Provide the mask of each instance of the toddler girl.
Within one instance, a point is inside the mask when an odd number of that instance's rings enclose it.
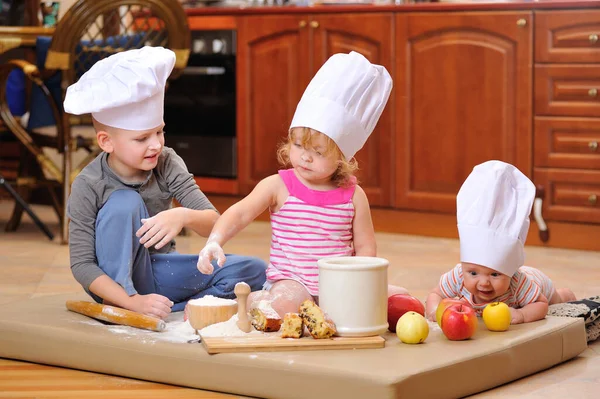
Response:
[[[306,299],[318,299],[318,259],[337,256],[376,256],[376,242],[367,197],[353,175],[358,167],[354,155],[362,147],[373,130],[388,100],[392,87],[391,77],[384,67],[372,64],[359,53],[333,55],[322,67],[311,81],[299,103],[292,121],[287,140],[278,150],[278,159],[283,165],[292,167],[261,180],[250,194],[227,210],[217,221],[205,246],[200,253],[198,268],[202,273],[212,273],[211,260],[216,259],[218,265],[224,264],[225,258],[222,246],[266,209],[270,210],[272,231],[270,259],[264,291],[253,292],[248,299],[249,309],[265,299],[282,318],[286,312],[298,312],[299,305]],[[389,287],[390,294],[407,292],[401,287]]]

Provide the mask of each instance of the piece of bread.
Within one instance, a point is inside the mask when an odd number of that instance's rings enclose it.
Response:
[[[284,338],[301,338],[303,334],[304,330],[303,319],[299,314],[295,313],[286,313],[284,316],[283,323],[281,329],[282,332],[281,337]]]
[[[329,338],[335,334],[337,330],[333,321],[327,317],[325,313],[311,300],[305,300],[300,307],[300,316],[302,317],[303,321],[312,337],[318,339],[325,338]]]
[[[261,331],[268,332],[272,332],[279,331],[282,323],[281,317],[270,307],[264,306],[256,307],[250,310],[250,314],[252,319],[251,322],[255,329]]]

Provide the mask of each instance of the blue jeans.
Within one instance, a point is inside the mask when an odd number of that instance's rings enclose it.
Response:
[[[214,272],[209,275],[202,274],[197,268],[198,256],[175,253],[160,253],[152,254],[141,244],[135,234],[142,225],[141,219],[149,217],[147,209],[140,195],[135,190],[121,190],[113,192],[98,214],[96,221],[96,255],[99,267],[111,278],[125,289],[128,295],[157,293],[166,297],[175,303],[171,311],[182,311],[188,300],[210,295],[223,298],[235,298],[234,287],[239,282],[246,282],[253,291],[260,290],[265,282],[266,263],[258,258],[235,255],[227,255],[225,264],[219,268],[213,260]],[[102,299],[91,293],[89,294],[99,303]]]

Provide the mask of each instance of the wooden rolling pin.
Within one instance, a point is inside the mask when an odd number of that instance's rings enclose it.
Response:
[[[66,305],[68,310],[78,313],[100,320],[112,323],[160,332],[165,330],[166,324],[163,320],[131,311],[122,308],[106,305],[85,301],[79,301],[67,300]]]

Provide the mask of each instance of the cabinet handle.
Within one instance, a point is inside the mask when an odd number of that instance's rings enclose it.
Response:
[[[595,88],[593,88],[588,90],[588,95],[591,97],[596,97],[598,93],[597,89]]]
[[[516,23],[518,27],[525,27],[527,24],[527,20],[523,18],[519,19],[518,19]]]
[[[307,26],[307,22],[305,20],[301,20],[300,22],[299,20],[299,27],[302,28],[306,27]]]
[[[598,142],[596,141],[592,141],[588,143],[588,145],[589,149],[594,152],[598,149]]]
[[[597,201],[597,196],[594,194],[593,194],[588,197],[588,202],[592,205],[596,205]]]
[[[319,26],[319,22],[317,21],[311,21],[310,24],[311,27],[314,28],[318,28]]]
[[[596,34],[590,34],[589,37],[589,42],[592,44],[594,44],[598,42],[598,35]]]
[[[549,232],[548,227],[543,218],[542,213],[544,193],[544,188],[538,185],[536,187],[535,200],[534,198],[533,211],[534,219],[538,226],[540,240],[545,243],[549,241]]]

